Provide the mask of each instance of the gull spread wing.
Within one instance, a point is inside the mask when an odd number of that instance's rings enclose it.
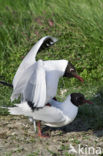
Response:
[[[56,38],[50,36],[46,36],[42,38],[36,43],[25,57],[19,67],[15,75],[13,81],[13,83],[14,89],[16,85],[20,78],[20,75],[22,75],[22,72],[32,65],[36,60],[35,59],[37,52],[45,48],[45,47],[49,47],[49,46],[54,44],[57,40]]]

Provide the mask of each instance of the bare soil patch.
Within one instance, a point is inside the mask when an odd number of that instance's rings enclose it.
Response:
[[[29,122],[28,118],[26,118],[22,116],[12,116],[8,115],[10,116],[0,116],[0,156],[33,156],[37,155],[44,156],[56,156],[60,155],[61,156],[65,155],[68,156],[68,151],[71,143],[75,148],[77,148],[79,143],[80,144],[84,147],[88,146],[89,147],[93,146],[96,150],[96,147],[101,147],[102,151],[103,149],[103,130],[94,131],[89,129],[87,124],[83,126],[82,120],[78,119],[76,120],[71,124],[61,129],[52,129],[48,127],[44,126],[42,126],[42,130],[44,133],[48,133],[50,134],[50,138],[39,138],[35,132],[34,131],[32,123]]]

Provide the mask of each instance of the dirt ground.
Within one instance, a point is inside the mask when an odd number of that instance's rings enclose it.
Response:
[[[22,116],[13,116],[7,115],[9,116],[0,116],[0,156],[65,156],[80,155],[82,156],[82,154],[74,153],[69,154],[70,146],[71,145],[78,151],[79,146],[83,147],[83,155],[89,155],[85,153],[87,152],[88,154],[88,147],[93,147],[95,151],[94,150],[95,153],[93,155],[97,155],[96,151],[99,147],[101,150],[103,154],[103,130],[94,131],[90,129],[87,123],[83,123],[83,121],[77,118],[74,122],[67,126],[60,129],[58,129],[50,128],[46,126],[42,126],[42,129],[43,133],[49,133],[51,137],[47,138],[39,138],[37,134],[38,133],[35,133],[33,128],[33,124],[29,122],[28,118],[26,118]]]

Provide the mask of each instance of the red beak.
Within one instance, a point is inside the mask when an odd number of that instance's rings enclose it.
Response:
[[[79,75],[73,74],[73,76],[82,82],[84,82],[84,81]]]
[[[92,104],[94,103],[90,101],[85,99],[84,102],[85,103]]]

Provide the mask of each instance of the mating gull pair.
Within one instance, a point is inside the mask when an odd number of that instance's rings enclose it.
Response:
[[[60,77],[65,77],[69,78],[74,77],[78,79],[83,83],[83,79],[79,76],[77,75],[76,70],[72,64],[67,60],[50,60],[46,61],[40,60],[36,61],[36,54],[43,49],[50,46],[54,44],[57,40],[56,38],[50,36],[46,36],[46,37],[41,38],[33,47],[30,51],[25,57],[21,63],[14,77],[13,82],[13,92],[11,96],[11,100],[17,99],[20,95],[21,97],[21,102],[20,104],[16,104],[16,107],[8,108],[10,113],[14,115],[22,115],[27,116],[32,118],[35,126],[35,120],[44,121],[45,124],[52,127],[60,127],[68,124],[73,121],[77,114],[78,110],[78,106],[89,101],[86,101],[83,95],[79,93],[73,93],[67,97],[67,99],[62,103],[59,102],[54,99],[55,95],[56,96],[58,84]],[[39,136],[43,137],[42,136],[40,128],[40,122],[38,122],[39,132]],[[1,83],[5,84],[6,85],[11,85],[6,83],[1,81]]]

